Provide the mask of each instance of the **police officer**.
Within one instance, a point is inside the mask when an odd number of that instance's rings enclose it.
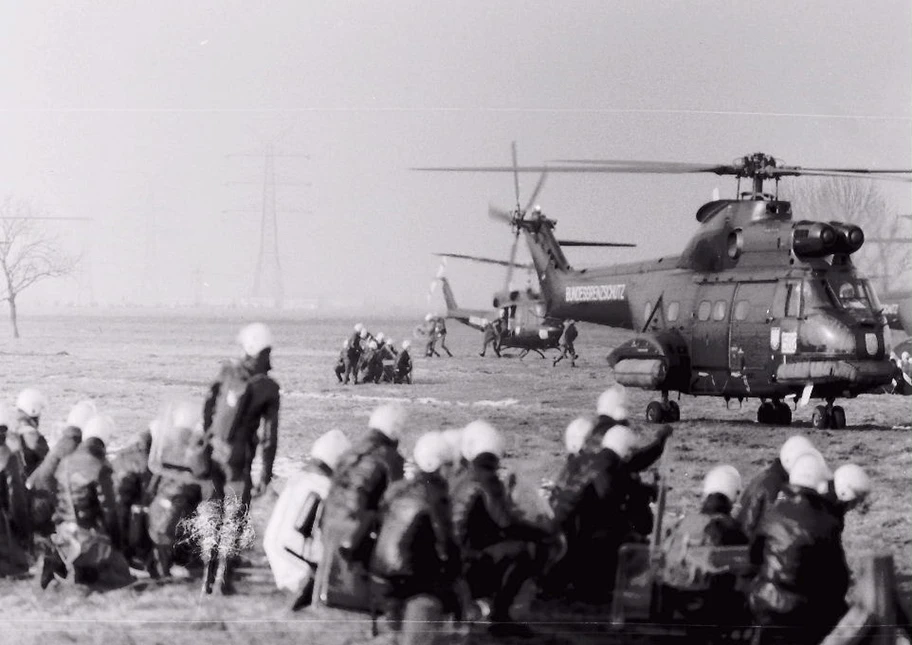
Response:
[[[278,383],[269,376],[273,339],[269,328],[262,323],[252,323],[242,329],[237,338],[245,357],[240,361],[225,364],[216,382],[212,385],[204,407],[203,417],[206,436],[212,448],[211,482],[207,496],[218,503],[220,510],[218,543],[207,556],[207,574],[203,590],[210,594],[216,582],[221,593],[233,593],[233,576],[240,528],[247,521],[250,499],[265,492],[271,480],[277,445],[280,399]],[[259,482],[253,484],[251,468],[259,444],[262,467]],[[226,512],[232,514],[234,521],[224,521]]]
[[[401,350],[396,359],[396,363],[394,381],[396,383],[406,383],[411,384],[412,380],[412,372],[413,366],[409,350],[412,343],[408,340],[404,340],[401,346]]]
[[[504,449],[503,440],[498,430],[486,421],[477,420],[465,427],[463,438],[463,455],[469,463],[463,476],[458,479],[451,494],[454,526],[463,562],[463,571],[473,599],[491,597],[490,630],[493,635],[527,635],[531,632],[526,626],[516,623],[510,615],[510,607],[525,582],[540,574],[548,555],[545,548],[553,536],[519,517],[497,472]]]
[[[425,328],[428,339],[425,350],[425,356],[430,357],[435,356],[440,357],[440,354],[435,349],[438,338],[437,328],[434,315],[429,312],[425,317]]]
[[[749,597],[750,607],[756,623],[761,627],[759,643],[791,643],[797,645],[820,643],[846,612],[845,598],[850,576],[841,539],[841,525],[825,498],[831,474],[819,454],[809,453],[798,457],[790,469],[786,495],[767,511],[760,523],[751,545],[751,560],[760,568],[751,585]]]
[[[148,535],[153,546],[156,572],[165,577],[171,576],[173,562],[182,567],[196,562],[194,555],[181,538],[181,523],[193,515],[202,500],[204,480],[210,469],[202,427],[202,407],[197,400],[181,399],[166,404],[158,417],[148,462],[152,477],[148,487]]]
[[[341,351],[335,367],[334,372],[338,379],[339,383],[343,383],[343,376],[346,372],[347,357],[349,348],[350,341],[347,339],[343,342]]]
[[[484,329],[483,348],[479,355],[483,357],[485,356],[488,346],[491,345],[493,350],[497,357],[501,357],[500,350],[502,330],[500,317],[496,320],[486,322]]]
[[[440,343],[440,347],[447,353],[448,357],[452,357],[452,354],[446,345],[445,340],[446,340],[447,332],[445,318],[441,316],[436,316],[434,319],[434,330],[433,332],[437,337]]]
[[[366,345],[367,331],[360,322],[354,326],[353,334],[348,338],[348,348],[345,361],[344,382],[347,385],[351,379],[356,385],[358,382],[358,373],[361,355],[364,345]]]
[[[553,366],[569,356],[571,360],[571,367],[575,367],[575,362],[578,357],[575,351],[574,342],[578,336],[578,332],[574,321],[570,319],[564,320],[563,331],[560,340],[561,354],[553,362]]]
[[[334,429],[320,436],[311,448],[310,457],[303,470],[294,476],[285,484],[274,508],[264,534],[264,549],[278,588],[291,593],[291,610],[295,611],[309,604],[313,594],[316,569],[322,559],[323,545],[317,520],[330,486],[332,475],[342,456],[351,447],[351,443],[341,430]]]
[[[453,531],[451,509],[447,483],[441,471],[449,457],[449,446],[440,432],[430,432],[421,436],[414,446],[414,461],[418,470],[413,479],[396,482],[387,491],[381,509],[381,525],[370,566],[371,573],[385,582],[386,589],[387,613],[395,630],[399,627],[404,612],[406,619],[400,644],[427,642],[428,621],[439,621],[442,613],[459,613],[456,584],[461,572],[460,554]],[[416,612],[417,606],[412,600],[422,595],[432,601]]]
[[[355,594],[367,584],[367,570],[372,546],[370,536],[376,525],[382,496],[390,485],[403,477],[404,460],[398,449],[399,439],[406,420],[405,408],[394,405],[383,405],[373,410],[368,423],[368,432],[347,452],[342,456],[333,477],[325,502],[321,525],[324,544],[324,558],[317,570],[315,593],[323,604],[332,604],[337,593],[344,595]]]
[[[126,560],[117,548],[119,541],[119,528],[116,511],[111,467],[106,458],[106,446],[115,430],[114,420],[105,415],[97,415],[88,421],[83,429],[82,441],[75,451],[62,459],[56,470],[57,487],[56,534],[52,538],[66,567],[66,575],[78,584],[99,584],[117,588],[132,581]],[[48,573],[55,568],[52,560],[46,557],[41,582],[49,581]],[[62,573],[58,568],[54,573]]]
[[[110,458],[115,496],[115,503],[121,544],[118,545],[131,565],[138,569],[146,568],[152,552],[152,544],[148,536],[146,521],[146,508],[148,501],[148,486],[152,476],[148,466],[153,432],[159,422],[156,418],[148,427],[131,439],[129,443]]]
[[[764,515],[774,503],[779,493],[788,482],[789,471],[798,457],[807,452],[817,452],[812,443],[803,435],[793,435],[782,444],[778,457],[764,470],[752,479],[742,494],[740,501],[740,508],[735,517],[748,537],[752,538]]]
[[[74,405],[67,417],[65,426],[59,439],[39,465],[27,479],[26,486],[29,491],[33,531],[40,536],[50,536],[54,529],[53,514],[56,507],[56,469],[63,458],[75,451],[82,439],[82,427],[98,413],[94,402],[90,400],[83,400]]]
[[[38,390],[31,388],[26,388],[19,393],[16,400],[17,418],[16,428],[10,428],[7,439],[7,443],[12,450],[18,454],[23,466],[23,473],[26,478],[33,472],[49,452],[49,448],[46,439],[39,429],[40,417],[46,405],[46,399]]]
[[[7,576],[26,573],[30,567],[27,552],[23,547],[27,545],[30,529],[29,507],[20,460],[5,443],[10,427],[16,424],[13,412],[5,406],[0,405],[0,578]],[[2,530],[9,525],[10,531]]]
[[[398,355],[393,339],[389,337],[385,337],[383,343],[379,349],[382,365],[382,373],[381,380],[386,383],[391,383],[395,382],[396,366]]]
[[[688,622],[700,625],[743,624],[746,610],[746,601],[735,588],[736,578],[730,574],[715,574],[709,571],[700,571],[700,566],[689,559],[689,548],[708,546],[747,546],[747,537],[737,522],[731,515],[731,510],[741,491],[741,476],[733,466],[721,465],[710,470],[703,480],[702,505],[699,512],[687,514],[670,530],[662,545],[664,564],[661,576],[665,592],[663,606],[680,613]]]

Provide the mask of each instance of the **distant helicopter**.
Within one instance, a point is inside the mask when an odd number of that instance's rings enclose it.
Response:
[[[541,286],[546,315],[640,331],[637,337],[615,348],[607,357],[619,383],[662,393],[645,409],[648,421],[679,421],[680,407],[669,398],[669,391],[731,399],[759,398],[758,423],[789,425],[793,415],[786,399],[797,396],[804,405],[811,397],[825,400],[813,411],[812,422],[815,428],[845,428],[846,414],[834,400],[869,392],[891,381],[893,370],[885,337],[886,321],[875,291],[852,264],[851,255],[864,244],[864,233],[859,226],[837,222],[794,221],[790,202],[778,200],[778,180],[805,175],[861,177],[909,181],[912,170],[875,170],[784,166],[765,153],[750,154],[727,165],[589,160],[553,162],[559,166],[518,167],[514,149],[513,166],[422,168],[417,170],[476,172],[512,172],[517,183],[519,172],[541,172],[536,194],[548,173],[710,173],[738,178],[738,198],[713,200],[699,208],[695,216],[701,226],[680,255],[582,270],[572,269],[553,231],[557,222],[544,216],[540,210],[511,212],[490,207],[489,216],[509,224],[517,237],[522,234],[528,244]],[[764,193],[764,181],[776,182],[776,194]],[[751,180],[751,190],[740,193],[740,180]]]

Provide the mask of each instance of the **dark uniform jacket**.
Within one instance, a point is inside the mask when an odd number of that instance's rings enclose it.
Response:
[[[462,570],[452,524],[452,515],[446,481],[440,475],[419,472],[414,480],[396,482],[388,489],[381,507],[381,527],[371,564],[371,572],[385,578],[415,578],[424,589],[432,590],[452,583]]]
[[[237,403],[239,409],[232,434],[230,456],[227,464],[221,464],[229,481],[243,480],[249,477],[258,444],[260,445],[262,462],[261,484],[267,485],[271,480],[277,447],[280,400],[280,388],[277,382],[267,375],[271,368],[268,348],[255,357],[246,357],[240,366],[250,374],[250,379],[246,392]],[[221,378],[212,385],[204,406],[204,428],[208,431],[211,425],[221,385]],[[259,432],[262,419],[264,423],[263,432]]]
[[[334,473],[324,506],[322,525],[332,531],[334,524],[348,525],[353,521],[370,521],[379,510],[382,497],[390,484],[403,478],[404,460],[397,448],[398,444],[377,430],[371,430],[343,455]]]
[[[752,538],[766,512],[773,506],[779,493],[788,483],[788,475],[777,457],[771,465],[752,479],[741,495],[740,508],[735,517],[748,537]]]
[[[56,495],[57,491],[56,470],[61,460],[66,456],[74,452],[80,443],[82,434],[80,429],[71,426],[64,429],[63,435],[28,478],[26,485],[30,492],[30,505],[34,531],[44,534],[50,534],[53,530],[53,516],[56,506]]]
[[[631,487],[630,478],[624,463],[616,453],[606,448],[595,454],[585,453],[578,456],[564,483],[553,491],[551,503],[555,521],[567,535],[584,539],[596,536],[605,537],[612,535],[619,539],[628,533],[626,502]]]
[[[404,349],[399,354],[396,360],[396,378],[402,380],[409,376],[412,371],[412,362],[409,351]]]
[[[19,447],[18,452],[23,465],[23,473],[26,478],[34,471],[49,452],[49,447],[46,439],[37,426],[37,420],[20,414],[19,425],[17,432]]]
[[[565,328],[562,333],[560,340],[560,344],[563,346],[572,346],[573,343],[578,336],[578,332],[575,324],[570,322]]]
[[[840,522],[825,498],[812,490],[788,485],[783,491],[785,496],[765,513],[751,544],[751,561],[760,568],[751,586],[750,599],[751,609],[761,624],[795,625],[825,621],[835,625],[846,609],[844,600],[849,584],[849,572],[842,543]]]
[[[74,522],[80,527],[86,529],[95,528],[106,532],[116,545],[120,537],[115,504],[115,497],[111,466],[105,458],[105,448],[103,442],[94,437],[83,441],[75,451],[61,460],[56,472],[58,495],[55,523]]]
[[[0,529],[0,549],[6,553],[0,553],[0,561],[12,559],[10,551],[20,552],[20,545],[27,544],[31,528],[28,500],[25,488],[21,462],[17,457],[7,446],[0,442],[0,515],[4,515],[9,522],[13,536],[5,536]],[[4,541],[9,537],[14,537],[20,544],[8,544]],[[0,568],[0,574],[4,573]]]
[[[509,497],[503,483],[497,475],[498,460],[494,455],[483,453],[472,461],[457,479],[451,494],[455,535],[465,561],[473,559],[488,547],[507,540],[535,541],[546,537],[545,531],[521,519]]]

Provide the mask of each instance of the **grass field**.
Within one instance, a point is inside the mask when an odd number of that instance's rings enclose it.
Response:
[[[422,431],[460,426],[475,418],[486,417],[506,433],[508,450],[506,465],[534,484],[557,473],[562,459],[562,432],[567,423],[578,414],[593,413],[597,395],[612,381],[604,356],[627,334],[599,327],[581,326],[579,367],[556,366],[531,354],[527,359],[479,357],[481,334],[452,324],[448,342],[456,358],[416,359],[415,385],[338,386],[332,371],[338,351],[354,320],[267,320],[275,332],[274,375],[283,388],[276,490],[305,457],[314,438],[334,426],[353,436],[363,431],[372,407],[394,398],[407,404],[411,416],[403,445],[407,452]],[[118,422],[115,448],[147,425],[163,398],[177,396],[203,396],[222,358],[237,354],[233,342],[242,318],[201,319],[183,316],[138,318],[55,316],[22,319],[23,340],[0,342],[4,373],[2,397],[11,403],[20,387],[38,386],[51,401],[41,424],[52,441],[70,406],[80,398],[91,397]],[[808,435],[824,453],[833,468],[849,460],[865,466],[876,486],[869,512],[849,514],[844,540],[851,564],[856,565],[867,552],[892,552],[904,591],[908,592],[912,565],[912,398],[866,395],[844,403],[850,428],[843,431],[815,431],[810,425],[811,407],[798,409],[791,429],[756,425],[756,402],[727,408],[720,399],[682,397],[681,416],[660,467],[670,485],[667,511],[674,516],[697,505],[699,484],[706,470],[717,463],[733,463],[747,480],[775,456],[782,441],[796,430]],[[258,643],[287,639],[292,642],[337,645],[369,641],[369,625],[361,617],[325,610],[287,614],[284,597],[273,588],[261,552],[249,554],[255,565],[252,575],[240,583],[238,597],[200,599],[196,581],[157,586],[146,585],[104,594],[88,594],[66,587],[40,592],[35,581],[0,581],[0,643]],[[525,642],[586,644],[605,641],[588,625],[540,625],[541,638]],[[416,321],[364,319],[371,331],[383,331],[399,340],[410,335]],[[254,503],[254,513],[260,528],[276,496],[273,491]],[[631,391],[633,417],[640,420],[651,396],[648,392]],[[390,635],[381,635],[375,642],[386,643]]]

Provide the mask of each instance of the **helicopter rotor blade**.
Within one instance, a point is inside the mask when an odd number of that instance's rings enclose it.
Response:
[[[496,220],[501,221],[509,225],[512,224],[512,214],[499,208],[492,205],[489,205],[488,213],[490,218]]]
[[[638,245],[631,243],[599,242],[580,241],[570,240],[558,240],[558,242],[561,246],[570,247],[609,247],[632,248],[636,247]]]
[[[860,179],[868,179],[884,181],[912,182],[912,176],[901,176],[897,174],[878,174],[873,171],[865,173],[860,173],[853,171],[821,171],[803,168],[789,168],[787,167],[770,169],[764,173],[772,177],[797,176],[826,177],[842,177]]]
[[[659,173],[666,172],[680,172],[684,173],[701,172],[717,172],[717,170],[727,168],[727,165],[678,162],[640,161],[618,160],[580,159],[565,160],[552,160],[553,163],[570,164],[582,164],[594,166],[606,166],[633,169],[628,172],[647,172],[654,171]]]
[[[528,269],[534,268],[532,264],[515,263],[511,264],[509,261],[455,253],[434,253],[434,255],[441,257],[445,257],[461,259],[478,262],[498,265],[507,267],[512,266],[513,268]]]
[[[542,172],[538,181],[526,205],[525,210],[527,211],[532,208],[545,182],[547,176],[547,172]]]
[[[513,268],[515,261],[518,248],[519,238],[519,232],[517,229],[511,249],[509,260],[509,264],[507,268],[506,277],[504,285],[504,291],[509,291],[510,283],[512,278]]]

